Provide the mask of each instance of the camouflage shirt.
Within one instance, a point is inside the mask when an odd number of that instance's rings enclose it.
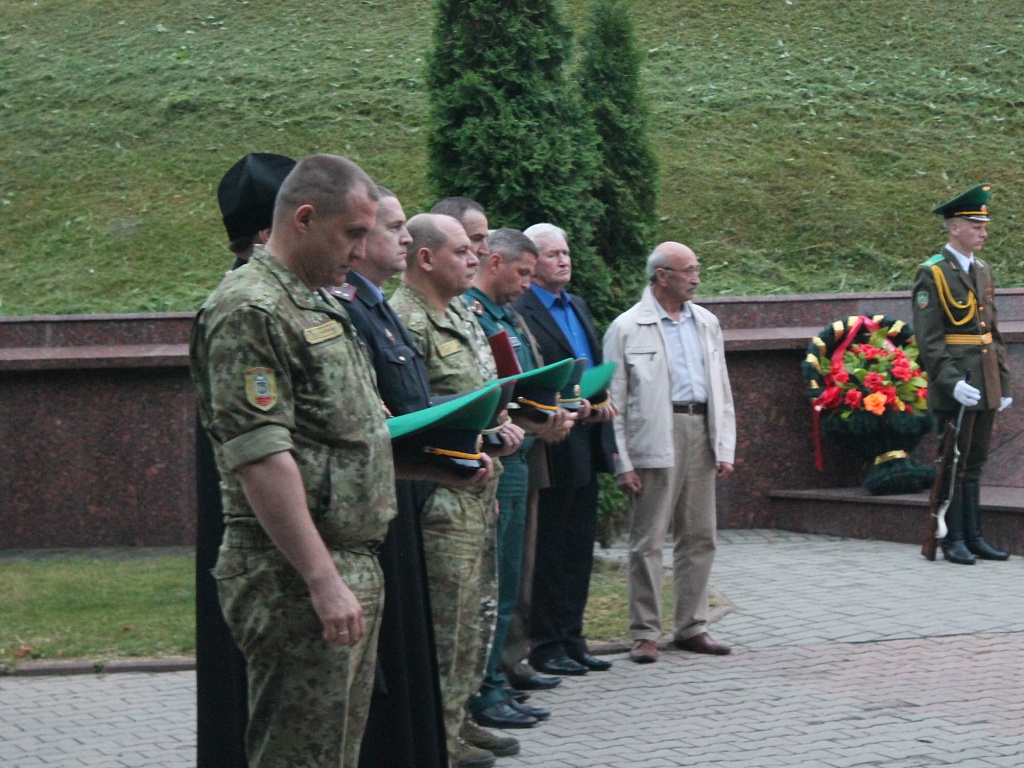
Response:
[[[461,296],[452,299],[443,313],[431,306],[423,295],[403,281],[389,302],[413,337],[424,356],[432,395],[449,395],[472,391],[497,378],[496,366],[483,330]]]
[[[199,311],[192,333],[190,361],[202,422],[211,435],[221,475],[226,522],[256,525],[254,513],[246,501],[237,472],[238,468],[276,453],[290,450],[299,467],[311,516],[325,542],[332,548],[384,538],[389,520],[395,515],[394,472],[385,412],[375,388],[372,371],[344,309],[329,294],[311,291],[283,264],[258,247],[247,268],[229,273]]]

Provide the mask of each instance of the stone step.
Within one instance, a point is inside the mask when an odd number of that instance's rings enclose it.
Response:
[[[923,541],[927,524],[928,492],[876,497],[860,487],[769,491],[774,528],[797,532],[906,543],[919,543]],[[981,489],[982,522],[984,535],[991,543],[1014,554],[1024,555],[1024,489],[1017,487],[983,485]]]

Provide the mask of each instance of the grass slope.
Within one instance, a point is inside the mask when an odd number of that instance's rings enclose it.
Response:
[[[196,308],[230,263],[215,198],[216,183],[230,164],[247,151],[275,151],[298,156],[324,150],[349,155],[401,196],[410,215],[433,202],[425,183],[423,59],[430,45],[430,0],[366,0],[314,5],[286,0],[271,4],[233,0],[115,3],[108,0],[6,0],[0,29],[0,314],[188,310]],[[950,3],[931,0],[899,5],[878,0],[681,3],[676,0],[649,0],[634,4],[652,113],[652,134],[662,166],[659,236],[691,243],[706,266],[704,293],[777,293],[906,288],[916,264],[942,244],[939,222],[927,210],[980,180],[993,182],[995,220],[986,252],[1001,286],[1024,285],[1022,164],[1024,23],[1017,0]],[[575,23],[585,17],[586,1],[566,1],[566,18]]]

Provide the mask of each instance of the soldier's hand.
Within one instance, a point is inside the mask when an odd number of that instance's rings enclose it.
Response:
[[[1000,405],[996,412],[1001,412],[1006,409],[1013,405],[1013,401],[1012,397],[1002,397]]]
[[[613,420],[618,415],[619,411],[618,407],[613,403],[609,403],[608,405],[598,408],[592,409],[590,416],[590,421],[601,422],[605,422]]]
[[[309,584],[312,605],[323,625],[323,637],[326,642],[336,645],[351,647],[357,644],[365,633],[365,621],[362,607],[354,593],[335,571],[333,579],[329,576],[319,581]]]
[[[534,431],[539,439],[549,444],[557,443],[565,440],[577,420],[577,414],[564,408],[558,408],[554,413],[550,414],[543,424],[535,426]]]
[[[734,469],[734,465],[732,463],[722,462],[718,462],[716,469],[716,474],[720,479],[724,479],[731,475]]]
[[[525,431],[510,420],[503,424],[498,434],[502,442],[502,447],[496,451],[492,451],[492,455],[505,456],[512,454],[521,446],[525,437]]]
[[[962,380],[956,383],[953,392],[953,396],[956,401],[962,405],[970,407],[976,405],[981,400],[981,392],[965,380]]]

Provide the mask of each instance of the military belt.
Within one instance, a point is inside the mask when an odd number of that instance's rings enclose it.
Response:
[[[979,345],[990,344],[994,341],[991,332],[979,335],[975,334],[946,334],[945,339],[946,343],[952,345]]]

